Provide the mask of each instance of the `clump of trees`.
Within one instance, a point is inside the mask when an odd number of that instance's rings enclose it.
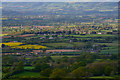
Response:
[[[3,67],[3,71],[4,75],[3,77],[4,79],[13,78],[17,78],[19,77],[14,75],[24,72],[29,70],[25,70],[24,67],[27,63],[28,61],[29,63],[29,65],[35,67],[31,70],[28,71],[33,72],[39,72],[39,74],[43,76],[51,79],[52,78],[61,78],[59,79],[66,78],[76,78],[74,79],[81,78],[87,78],[95,76],[113,76],[118,74],[118,62],[117,57],[114,56],[116,55],[107,56],[109,57],[104,58],[103,55],[94,54],[88,53],[84,53],[79,56],[71,57],[64,57],[53,59],[52,57],[48,56],[44,56],[40,58],[37,58],[37,56],[32,56],[32,59],[30,59],[31,62],[30,62],[23,57],[16,58],[11,56],[5,56],[2,58],[7,60],[6,61],[4,60],[5,63],[7,67]],[[8,59],[12,57],[12,59]],[[110,57],[114,57],[114,59],[112,58]],[[100,60],[95,60],[98,59]],[[8,66],[9,64],[9,68]],[[9,62],[11,63],[8,63]]]

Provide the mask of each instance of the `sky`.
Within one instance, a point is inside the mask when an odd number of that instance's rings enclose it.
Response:
[[[0,0],[3,2],[119,2],[120,0]]]

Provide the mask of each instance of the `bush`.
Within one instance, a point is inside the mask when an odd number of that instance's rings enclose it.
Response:
[[[52,72],[53,71],[49,68],[46,69],[41,71],[40,73],[41,75],[49,77],[49,76]]]

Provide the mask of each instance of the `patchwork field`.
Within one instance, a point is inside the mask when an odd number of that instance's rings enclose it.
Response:
[[[9,42],[7,43],[1,43],[11,47],[12,48],[27,49],[41,49],[48,48],[46,46],[36,45],[29,45],[31,44],[25,45],[20,45],[25,43],[17,42]]]
[[[5,36],[9,34],[7,34],[0,34],[0,36]]]
[[[114,37],[116,35],[103,34],[105,35],[101,34],[89,34],[91,35],[87,34],[89,35],[71,35],[69,36],[78,37]],[[66,36],[67,36],[67,35],[66,34]]]
[[[14,46],[11,48],[15,48],[24,49],[43,49],[47,48],[47,47],[39,45],[22,45],[20,46]]]
[[[22,44],[24,43],[18,42],[10,42],[6,43],[1,43],[11,47],[17,46]]]
[[[66,48],[69,47],[67,48],[72,47],[76,47],[74,46],[78,47],[82,47],[86,45],[86,43],[78,42],[72,42],[70,43],[44,43],[44,45],[51,47],[58,48],[62,47]]]

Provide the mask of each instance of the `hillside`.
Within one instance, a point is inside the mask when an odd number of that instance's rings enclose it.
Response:
[[[56,15],[74,15],[72,14],[79,15],[87,15],[94,14],[94,15],[99,13],[100,14],[116,14],[117,12],[117,8],[118,4],[114,2],[89,2],[90,3],[84,2],[78,2],[72,3],[64,2],[66,3],[62,2],[38,2],[40,3],[36,2],[38,3],[34,2],[18,2],[20,3],[15,2],[7,3],[5,2],[2,4],[3,8],[3,15],[41,15],[45,14],[43,15],[47,14],[46,15],[50,14],[51,16],[51,14]]]

